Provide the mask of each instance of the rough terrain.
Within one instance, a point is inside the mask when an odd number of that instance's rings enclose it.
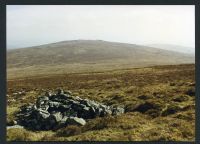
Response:
[[[21,106],[35,102],[38,98],[38,96],[45,94],[46,91],[54,92],[58,88],[69,90],[76,96],[78,96],[83,99],[90,99],[111,106],[118,106],[123,105],[125,108],[125,113],[120,115],[111,115],[103,117],[98,117],[88,120],[86,124],[82,126],[72,125],[67,126],[58,130],[38,131],[21,128],[11,128],[7,130],[7,140],[47,141],[78,141],[82,140],[87,141],[168,141],[194,141],[195,137],[195,64],[185,64],[183,65],[174,65],[158,66],[142,68],[134,68],[95,72],[56,74],[47,74],[38,76],[36,75],[21,77],[8,77],[7,84],[7,98],[8,102],[7,113],[7,123],[9,124],[14,123],[16,119],[15,115],[19,110]]]
[[[35,103],[30,104],[20,107],[20,111],[14,116],[18,118],[17,119],[13,125],[13,126],[17,126],[17,123],[19,126],[23,126],[28,129],[35,130],[55,130],[71,125],[79,125],[77,126],[85,125],[88,119],[92,119],[96,117],[103,117],[111,115],[119,115],[124,113],[124,108],[120,107],[114,107],[105,105],[88,99],[82,99],[78,96],[74,97],[72,93],[69,91],[65,91],[61,89],[57,89],[57,93],[52,93],[46,92],[45,95],[39,96],[38,97]]]

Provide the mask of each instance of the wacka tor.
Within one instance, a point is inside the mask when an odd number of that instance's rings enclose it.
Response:
[[[109,115],[118,115],[124,113],[124,108],[122,107],[116,107],[104,105],[104,104],[87,99],[83,99],[77,96],[73,96],[71,92],[69,91],[63,91],[62,89],[58,89],[56,94],[53,94],[49,92],[47,92],[43,95],[38,97],[35,104],[31,104],[27,105],[21,107],[19,113],[17,113],[17,124],[25,127],[26,128],[37,130],[52,130],[61,128],[68,125],[85,125],[88,119],[92,119],[96,117],[103,117]]]

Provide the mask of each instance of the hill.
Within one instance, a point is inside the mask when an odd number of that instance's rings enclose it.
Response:
[[[7,59],[8,77],[12,73],[25,74],[24,71],[30,74],[29,71],[32,74],[40,72],[41,74],[45,74],[47,71],[51,73],[58,73],[58,71],[69,72],[75,72],[96,71],[118,69],[123,68],[142,67],[155,65],[178,64],[194,63],[194,56],[187,54],[155,48],[144,46],[139,45],[122,43],[102,41],[103,40],[75,40],[71,41],[65,41],[54,43],[38,46],[27,48],[23,48],[11,50],[7,50]]]
[[[164,44],[152,44],[147,46],[163,49],[173,51],[177,51],[183,53],[191,54],[195,55],[195,49],[191,47],[187,47],[178,45]]]
[[[8,50],[7,57],[7,125],[13,125],[16,121],[16,115],[19,111],[21,106],[33,103],[37,100],[38,96],[44,95],[46,91],[53,92],[59,88],[66,90],[70,90],[73,96],[77,96],[83,99],[89,99],[111,106],[121,106],[125,108],[125,113],[120,115],[114,116],[98,117],[93,119],[89,119],[84,126],[69,126],[53,131],[34,131],[22,128],[11,128],[7,129],[7,140],[10,141],[195,141],[195,73],[194,56],[187,54],[138,45],[130,44],[101,41],[81,40],[66,41],[44,45],[28,48],[23,48],[12,50]]]

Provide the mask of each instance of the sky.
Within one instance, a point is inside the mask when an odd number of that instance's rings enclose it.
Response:
[[[194,48],[195,46],[195,9],[193,5],[156,5],[158,6],[148,5],[95,5],[91,6],[87,5],[82,6],[78,5],[51,5],[53,6],[47,5],[26,5],[22,6],[18,5],[7,5],[7,49],[27,47],[62,41],[69,40],[75,40],[79,39],[86,40],[101,40],[126,43],[145,45],[158,44],[166,44],[177,45]]]

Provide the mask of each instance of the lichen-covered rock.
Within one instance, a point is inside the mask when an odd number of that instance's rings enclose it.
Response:
[[[91,100],[85,99],[81,99],[80,97],[76,97],[72,96],[71,92],[69,91],[66,92],[61,89],[57,89],[57,94],[51,94],[47,92],[46,92],[44,96],[39,96],[35,104],[28,105],[21,107],[20,112],[16,115],[18,119],[17,122],[25,127],[27,127],[31,129],[42,130],[58,129],[67,125],[85,125],[87,119],[91,119],[97,117],[101,117],[109,115],[118,115],[124,113],[124,108],[120,107],[114,107],[105,105]]]
[[[50,113],[48,111],[40,109],[37,109],[35,112],[37,116],[37,119],[47,119],[50,115]]]
[[[113,107],[112,115],[119,115],[123,113],[124,113],[124,108],[120,107],[115,107],[114,109]]]

